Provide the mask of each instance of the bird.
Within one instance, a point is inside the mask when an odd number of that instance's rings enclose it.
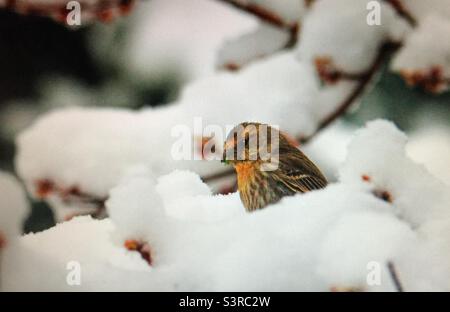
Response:
[[[222,162],[233,165],[236,172],[239,195],[246,210],[252,212],[266,207],[279,201],[284,197],[321,189],[327,186],[327,180],[318,167],[301,151],[297,147],[289,137],[277,129],[266,124],[254,122],[243,122],[233,128],[228,134],[224,143]]]

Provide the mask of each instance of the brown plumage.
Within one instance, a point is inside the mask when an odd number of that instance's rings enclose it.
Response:
[[[327,180],[317,167],[296,147],[288,137],[268,125],[257,123],[241,123],[230,132],[224,144],[224,162],[231,163],[237,171],[238,187],[241,199],[248,212],[263,208],[279,201],[282,197],[324,188],[327,184]],[[263,151],[271,152],[272,158],[268,159]]]

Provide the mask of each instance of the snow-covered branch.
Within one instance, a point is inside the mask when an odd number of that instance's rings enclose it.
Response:
[[[218,0],[237,10],[256,17],[260,23],[260,25],[257,30],[245,34],[227,42],[218,53],[218,68],[222,68],[231,71],[236,71],[256,60],[273,55],[276,52],[292,48],[297,44],[300,25],[300,21],[306,13],[307,9],[306,5],[300,1],[292,0],[273,1],[261,0]]]
[[[387,266],[393,282],[398,293],[399,292],[403,292],[404,290],[404,289],[398,275],[397,271],[393,262],[391,261],[390,260],[387,264]]]
[[[417,21],[416,19],[404,4],[402,0],[383,0],[385,1],[394,7],[398,14],[408,22],[413,27],[417,25]]]
[[[430,15],[419,25],[418,29],[407,38],[405,43],[401,50],[395,57],[391,66],[392,70],[399,73],[406,81],[409,85],[421,87],[426,90],[433,93],[441,93],[449,89],[450,83],[450,58],[449,60],[450,46],[449,41],[445,39],[450,31],[450,21],[438,15]],[[435,44],[437,39],[440,44]]]
[[[294,49],[255,61],[236,73],[220,72],[187,84],[178,100],[167,107],[155,110],[150,109],[140,112],[117,110],[74,109],[56,112],[43,117],[18,138],[17,170],[32,193],[39,195],[41,186],[52,186],[44,195],[56,207],[72,206],[74,212],[61,214],[62,219],[81,213],[103,210],[103,203],[108,197],[108,192],[119,180],[124,171],[130,166],[145,164],[152,168],[155,177],[177,168],[193,170],[198,173],[209,183],[233,176],[233,171],[225,168],[216,162],[174,161],[170,154],[173,142],[171,131],[176,125],[187,125],[190,129],[196,117],[202,117],[203,125],[234,125],[248,119],[278,125],[285,131],[305,144],[353,107],[368,88],[381,67],[394,56],[392,68],[403,75],[411,84],[420,85],[431,91],[443,92],[447,84],[448,59],[445,54],[450,50],[443,39],[440,45],[431,44],[430,39],[437,34],[444,38],[448,27],[446,19],[418,16],[419,25],[415,29],[399,16],[395,6],[383,1],[381,8],[382,24],[377,26],[368,26],[366,2],[357,0],[320,0],[313,3],[302,18],[301,40]],[[252,8],[256,5],[266,7],[288,22],[272,21],[272,24],[289,25],[293,19],[286,12],[284,4],[262,1],[238,2]],[[224,42],[221,56],[239,55],[241,60],[246,59],[241,49],[234,50],[255,32],[247,30],[250,36]],[[45,136],[52,152],[43,153],[38,141]],[[97,147],[97,139],[86,139],[96,133],[100,133],[102,148]],[[411,2],[408,9],[416,15],[418,3]],[[221,148],[221,138],[212,138],[216,147]],[[202,152],[203,143],[193,149]],[[89,206],[80,213],[79,205]],[[208,136],[200,133],[200,142]],[[192,144],[198,144],[194,135]],[[156,153],[152,146],[159,146]],[[434,47],[429,54],[428,46]],[[60,129],[55,135],[54,129]]]
[[[73,8],[73,6],[67,6],[72,1],[68,0],[31,0],[2,0],[0,2],[0,6],[18,13],[28,15],[37,15],[50,17],[62,23],[66,23],[66,20],[69,13]],[[80,13],[83,20],[86,21],[99,20],[104,22],[108,22],[118,17],[129,13],[132,9],[135,3],[135,0],[78,0],[77,2],[80,6],[81,10]]]
[[[391,54],[399,48],[398,44],[388,42],[380,47],[379,51],[374,61],[369,70],[365,73],[357,76],[353,75],[351,76],[352,80],[356,80],[358,82],[355,88],[341,104],[337,105],[337,109],[321,121],[318,127],[314,133],[308,137],[298,139],[302,142],[305,143],[312,139],[318,132],[326,128],[340,117],[345,114],[358,98],[361,97],[373,78],[378,72],[381,67]],[[344,72],[344,79],[348,79]],[[338,71],[338,77],[340,74]]]
[[[386,121],[374,121],[359,131],[349,146],[347,159],[340,169],[339,181],[323,190],[286,198],[279,203],[252,214],[245,213],[237,193],[222,195],[212,195],[208,187],[192,172],[176,171],[155,180],[148,169],[141,167],[127,172],[116,187],[112,188],[106,205],[111,217],[101,221],[80,217],[58,225],[51,230],[21,238],[19,246],[5,255],[5,267],[4,289],[9,290],[99,290],[242,291],[358,290],[367,291],[398,291],[400,277],[402,286],[409,291],[448,290],[450,221],[448,188],[434,178],[421,166],[411,161],[405,154],[406,136]],[[82,283],[75,288],[66,283],[66,264],[71,261],[80,262],[83,275]],[[382,200],[375,195],[383,190],[391,195],[390,201]],[[367,278],[370,271],[378,272],[375,279]],[[36,270],[53,274],[32,275]],[[387,264],[395,262],[395,268]]]
[[[261,20],[274,26],[285,30],[291,33],[291,36],[296,36],[298,28],[298,24],[296,20],[294,22],[290,20],[286,20],[280,13],[270,9],[264,6],[264,4],[274,4],[269,1],[228,0],[217,0],[231,5],[235,8],[243,11],[257,17]],[[290,4],[284,4],[285,6]]]

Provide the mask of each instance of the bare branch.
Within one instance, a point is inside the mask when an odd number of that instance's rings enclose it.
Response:
[[[258,17],[259,19],[276,27],[284,29],[288,31],[292,31],[292,29],[296,27],[296,23],[292,24],[285,21],[278,14],[258,5],[250,3],[246,3],[245,1],[233,0],[217,0],[223,2],[224,2],[232,6],[237,9]]]
[[[285,21],[283,18],[276,13],[270,10],[259,5],[238,0],[217,0],[226,3],[232,6],[237,9],[257,17],[262,21],[276,27],[286,31],[290,33],[290,38],[286,44],[282,49],[287,49],[296,45],[299,27],[299,23],[293,23]]]
[[[387,264],[388,270],[397,292],[404,292],[404,289],[398,275],[393,262],[391,261],[390,260]]]
[[[408,10],[403,3],[402,0],[383,0],[388,3],[396,10],[399,15],[400,16],[406,20],[411,26],[416,27],[418,23],[417,20]]]
[[[206,183],[211,182],[222,179],[227,178],[234,175],[234,169],[227,169],[221,172],[217,173],[216,173],[202,177],[202,181]]]
[[[317,129],[314,133],[306,137],[300,138],[300,143],[306,143],[319,133],[319,132],[327,127],[331,124],[337,119],[347,112],[347,111],[352,105],[364,92],[374,76],[379,70],[382,65],[389,56],[400,47],[400,44],[389,42],[380,47],[379,51],[373,63],[367,73],[367,74],[361,76],[361,78],[358,83],[354,90],[349,95],[341,104],[337,106],[337,109],[324,119],[322,120]]]
[[[92,215],[95,217],[99,217],[103,215],[105,210],[105,202],[108,198],[98,196],[81,191],[78,186],[74,186],[66,188],[56,185],[52,180],[46,179],[35,181],[35,195],[41,199],[45,199],[52,195],[56,195],[66,204],[80,204],[84,206],[88,206],[92,207],[95,211]],[[72,217],[76,215],[70,216]]]
[[[316,70],[320,79],[324,82],[328,84],[335,84],[341,80],[347,80],[360,81],[370,74],[369,72],[359,73],[350,73],[343,70],[337,68],[330,57],[316,57],[314,61]]]

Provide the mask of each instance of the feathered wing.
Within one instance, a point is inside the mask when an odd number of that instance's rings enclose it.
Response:
[[[289,189],[296,193],[298,192],[302,193],[323,188],[327,186],[327,180],[316,166],[300,151],[296,150],[280,160],[278,171],[275,178]]]

